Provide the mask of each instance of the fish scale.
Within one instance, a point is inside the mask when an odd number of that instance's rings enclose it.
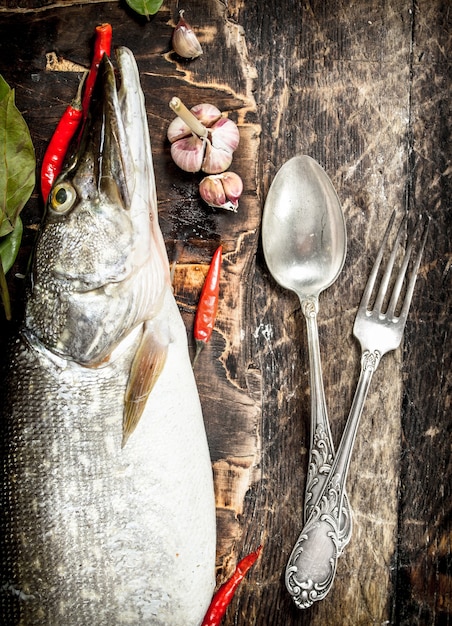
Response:
[[[69,372],[62,378],[57,366],[43,368],[43,361],[24,341],[10,372],[20,372],[27,384],[16,390],[25,397],[41,398],[40,403],[21,404],[16,394],[12,407],[6,406],[3,412],[9,419],[3,424],[2,457],[5,461],[1,473],[9,479],[7,488],[2,490],[1,508],[10,521],[0,548],[10,574],[8,584],[29,598],[22,604],[21,623],[39,626],[93,624],[100,626],[115,624],[167,624],[166,619],[140,617],[139,602],[147,602],[138,592],[133,605],[135,569],[163,571],[172,567],[175,552],[184,548],[163,531],[161,506],[151,509],[149,502],[161,497],[162,483],[160,474],[142,451],[142,428],[121,452],[121,421],[111,417],[123,408],[121,398],[110,392],[127,383],[126,371],[118,361],[114,367],[88,371],[69,364]],[[197,485],[184,488],[186,501],[185,510],[197,514]],[[15,614],[19,598],[13,594],[2,594],[2,615]],[[170,591],[155,585],[149,594],[157,606]],[[158,558],[152,564],[141,557],[146,551]],[[141,510],[140,499],[146,495],[148,509]],[[177,607],[172,599],[168,610],[177,616]],[[164,510],[165,527],[172,522]],[[171,474],[169,467],[165,477],[170,485]],[[190,433],[181,434],[189,445]],[[129,574],[122,570],[122,561],[130,570]],[[34,591],[39,579],[39,599]],[[175,576],[179,586],[186,582]],[[184,494],[179,494],[181,505]],[[140,465],[134,459],[135,451]]]
[[[29,610],[25,623],[36,624],[61,623],[71,603],[70,599],[75,590],[87,587],[102,597],[106,607],[111,606],[104,618],[107,624],[115,604],[102,589],[102,578],[109,569],[99,520],[115,519],[113,497],[107,486],[116,478],[113,464],[107,461],[114,439],[121,441],[120,422],[115,433],[112,424],[89,424],[93,406],[97,406],[96,415],[103,415],[107,423],[109,413],[119,410],[112,402],[110,390],[116,386],[121,375],[125,386],[125,374],[116,368],[98,372],[83,372],[83,381],[77,380],[77,370],[63,380],[57,366],[49,370],[25,342],[13,363],[13,373],[20,370],[26,383],[18,392],[35,401],[25,406],[14,405],[3,413],[9,418],[4,427],[8,437],[2,437],[5,449],[1,456],[9,462],[3,470],[3,476],[10,477],[10,487],[2,496],[2,509],[11,521],[10,536],[21,538],[13,550],[2,547],[2,554],[6,554],[21,590],[26,596],[33,596],[34,580],[38,578],[44,581],[40,589],[41,600],[45,594],[46,613],[40,618],[43,608],[40,603],[34,610],[34,598],[24,604]],[[79,620],[92,619],[96,624],[96,612],[91,609]],[[78,548],[81,534],[84,544],[90,547],[89,555]],[[33,539],[44,536],[47,551],[43,554],[41,544]],[[21,572],[29,570],[25,577]],[[71,604],[78,605],[74,598]]]

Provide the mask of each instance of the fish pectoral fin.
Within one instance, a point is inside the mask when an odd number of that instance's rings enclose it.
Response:
[[[123,421],[123,430],[122,447],[124,447],[130,436],[134,431],[140,419],[149,396],[164,366],[167,355],[169,342],[162,335],[158,333],[153,325],[146,322],[140,344],[135,354],[131,367],[126,391]]]

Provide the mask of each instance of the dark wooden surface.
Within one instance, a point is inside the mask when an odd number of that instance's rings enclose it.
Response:
[[[198,34],[205,54],[193,62],[179,62],[171,53],[170,37],[177,14],[176,1],[168,1],[151,21],[138,19],[122,3],[25,0],[19,2],[0,1],[0,72],[16,91],[16,102],[29,125],[40,165],[44,149],[62,112],[75,93],[81,66],[89,66],[93,27],[104,20],[113,24],[114,45],[128,45],[137,57],[146,98],[158,185],[160,217],[170,259],[178,258],[174,286],[190,340],[195,307],[208,262],[219,241],[225,250],[221,305],[214,338],[197,363],[197,375],[213,463],[218,507],[218,584],[229,575],[238,558],[263,543],[263,555],[238,592],[223,623],[228,625],[329,626],[387,624],[441,626],[452,624],[451,379],[450,311],[451,299],[451,44],[452,8],[447,0],[324,1],[195,0],[180,6]],[[307,153],[320,162],[335,185],[346,215],[349,243],[346,265],[337,282],[321,297],[319,321],[327,402],[335,441],[340,439],[359,371],[359,348],[351,333],[355,312],[382,233],[393,207],[413,223],[419,213],[431,215],[430,233],[402,349],[386,356],[375,375],[359,431],[347,488],[355,515],[354,537],[340,560],[334,588],[326,600],[303,613],[295,609],[284,587],[283,570],[301,524],[310,412],[305,324],[296,297],[278,287],[267,272],[260,245],[260,216],[268,188],[278,168],[295,153]],[[172,115],[167,102],[178,94],[189,107],[200,102],[213,102],[238,122],[242,140],[231,168],[244,179],[245,191],[237,214],[207,209],[197,195],[199,176],[184,174],[172,164],[165,136]],[[42,210],[37,188],[23,215],[26,226],[25,246],[9,278],[17,316],[21,307],[21,278]]]

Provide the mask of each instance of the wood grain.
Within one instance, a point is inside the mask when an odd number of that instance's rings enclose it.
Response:
[[[452,622],[451,403],[450,286],[451,250],[451,10],[443,0],[323,1],[193,0],[184,15],[198,33],[205,54],[194,62],[181,62],[171,53],[170,37],[179,6],[169,0],[150,21],[134,16],[123,3],[22,0],[20,9],[10,2],[0,2],[0,72],[16,90],[16,101],[30,127],[39,163],[58,118],[75,92],[82,66],[88,66],[94,25],[105,20],[113,25],[114,45],[128,45],[137,57],[146,99],[158,186],[160,219],[171,262],[176,261],[174,287],[193,351],[192,326],[198,296],[211,256],[220,241],[225,251],[218,322],[211,342],[199,359],[196,370],[212,458],[218,513],[218,584],[229,575],[239,557],[264,543],[263,555],[242,584],[223,622],[227,626],[253,625],[367,626],[373,624],[445,626]],[[347,487],[354,513],[354,537],[340,560],[335,585],[326,600],[306,611],[297,611],[285,589],[283,575],[288,556],[299,532],[306,472],[310,404],[306,331],[297,297],[277,286],[266,269],[260,242],[260,216],[269,185],[280,166],[296,153],[308,153],[328,171],[341,200],[348,228],[348,255],[342,275],[320,298],[319,324],[326,396],[335,442],[341,436],[359,372],[359,348],[351,332],[356,309],[386,223],[394,207],[413,223],[420,212],[431,216],[430,232],[402,349],[385,356],[373,382],[358,435]],[[231,168],[243,177],[245,189],[237,214],[207,208],[197,195],[200,176],[183,173],[172,163],[165,131],[173,116],[167,102],[176,94],[189,106],[211,101],[239,124],[241,140]],[[26,226],[25,246],[10,278],[16,314],[20,314],[24,284],[14,273],[24,272],[42,210],[37,188],[23,215]]]

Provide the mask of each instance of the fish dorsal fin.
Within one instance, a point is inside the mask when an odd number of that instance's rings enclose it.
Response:
[[[122,447],[126,444],[130,436],[134,431],[141,417],[149,395],[163,369],[167,356],[169,341],[168,333],[156,328],[156,324],[145,322],[142,337],[132,362],[125,396]]]

